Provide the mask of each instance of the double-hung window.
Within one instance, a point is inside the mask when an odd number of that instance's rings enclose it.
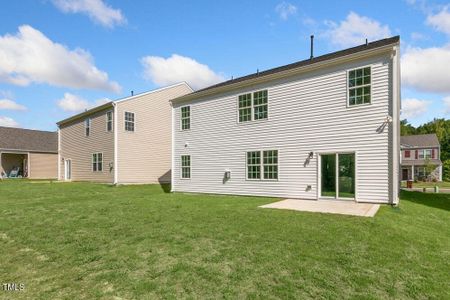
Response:
[[[267,180],[278,180],[278,150],[267,150],[265,151],[255,151],[247,152],[247,179],[258,180],[262,179]]]
[[[190,128],[190,106],[183,106],[185,107],[181,107],[181,130],[189,130]]]
[[[191,162],[190,155],[182,155],[181,158],[181,178],[184,179],[190,179],[191,177]]]
[[[92,171],[97,172],[101,172],[103,169],[103,154],[101,153],[93,153],[92,156]]]
[[[86,118],[85,121],[85,135],[87,138],[90,134],[91,123],[91,119],[90,118]]]
[[[256,92],[239,95],[238,98],[239,122],[246,122],[255,120],[268,119],[268,91],[266,90],[256,91]]]
[[[418,158],[421,159],[427,159],[432,158],[432,150],[430,149],[426,149],[422,150],[418,150]]]
[[[106,118],[107,130],[109,132],[113,131],[113,113],[112,111],[108,111],[106,114]]]
[[[125,112],[125,131],[135,132],[135,114],[131,112]]]
[[[348,105],[353,106],[371,103],[371,67],[366,67],[348,71]]]

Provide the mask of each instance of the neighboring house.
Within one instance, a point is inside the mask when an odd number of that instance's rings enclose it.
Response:
[[[306,60],[224,82],[172,100],[174,119],[173,138],[172,191],[268,196],[308,199],[341,199],[379,203],[398,203],[400,145],[399,122],[400,98],[400,40],[397,36]]]
[[[169,101],[170,100],[193,91],[185,82],[133,96],[116,101],[112,101],[61,121],[57,123],[59,128],[59,180],[89,181],[112,183],[170,183],[171,153],[171,109]]]
[[[442,163],[440,159],[440,145],[436,134],[425,134],[421,135],[401,136],[401,155],[402,159],[401,166],[402,169],[401,174],[401,180],[425,180],[429,179],[433,180],[442,181]]]
[[[57,140],[58,140],[56,132],[41,131],[35,130],[6,127],[0,127],[0,176],[5,177],[10,175],[34,179],[57,179],[57,163],[58,155]]]

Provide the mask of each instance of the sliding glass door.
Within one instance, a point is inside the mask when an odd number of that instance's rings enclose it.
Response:
[[[336,153],[334,154],[321,154],[321,172],[320,176],[321,182],[321,197],[344,198],[355,199],[355,153]]]

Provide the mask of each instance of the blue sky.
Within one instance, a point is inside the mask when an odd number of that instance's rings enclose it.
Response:
[[[131,90],[138,93],[183,80],[198,88],[227,79],[309,58],[309,34],[316,34],[315,56],[363,43],[366,37],[372,40],[399,34],[402,39],[402,86],[403,116],[415,125],[440,117],[450,117],[450,13],[450,3],[444,1],[185,1],[50,0],[29,0],[25,4],[20,1],[2,1],[0,13],[0,125],[49,130],[57,130],[54,122],[108,100],[129,96]]]

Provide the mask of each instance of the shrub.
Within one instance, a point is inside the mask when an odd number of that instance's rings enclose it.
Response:
[[[443,180],[446,181],[450,181],[450,159],[448,159],[443,162]]]

